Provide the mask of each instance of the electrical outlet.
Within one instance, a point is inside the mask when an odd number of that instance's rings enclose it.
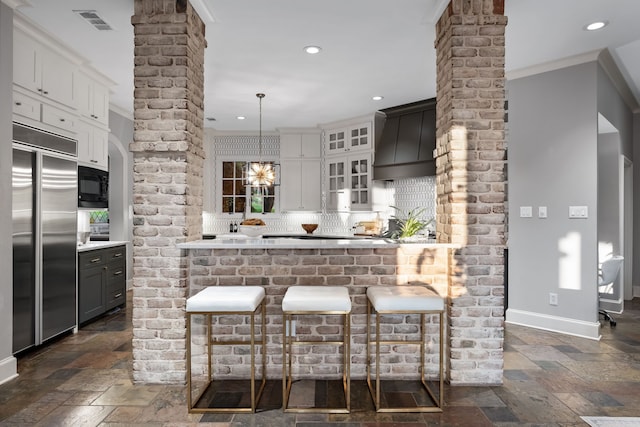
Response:
[[[549,304],[552,305],[557,306],[558,304],[558,294],[556,293],[549,293]]]

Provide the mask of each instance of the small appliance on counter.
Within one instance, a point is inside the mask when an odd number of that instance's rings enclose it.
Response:
[[[355,224],[355,231],[354,235],[361,236],[376,236],[380,235],[381,231],[381,221],[377,220],[371,221],[361,221]]]

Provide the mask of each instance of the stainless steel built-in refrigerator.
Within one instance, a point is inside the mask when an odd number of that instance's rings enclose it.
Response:
[[[13,126],[13,162],[12,175],[13,197],[13,350],[14,354],[43,342],[75,327],[76,321],[77,163],[77,141],[17,124]]]

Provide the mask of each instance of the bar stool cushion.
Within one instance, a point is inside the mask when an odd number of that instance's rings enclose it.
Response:
[[[259,286],[210,286],[197,293],[197,294],[187,299],[186,308],[186,312],[241,312],[239,311],[251,312],[255,311],[265,296],[265,289]]]
[[[313,312],[327,312],[331,311],[342,312],[351,312],[351,302],[347,288],[339,286],[320,286],[292,286],[288,288],[282,301],[282,310],[285,312],[300,312],[304,311]]]
[[[440,311],[444,310],[444,299],[428,288],[420,286],[394,286],[390,287],[369,287],[367,290],[367,296],[376,311]]]

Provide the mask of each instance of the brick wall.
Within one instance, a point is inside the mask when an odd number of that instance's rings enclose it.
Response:
[[[352,300],[351,377],[365,379],[366,288],[370,286],[391,285],[403,285],[420,282],[427,285],[446,298],[450,254],[452,249],[445,245],[428,245],[410,244],[399,248],[377,249],[205,249],[191,250],[189,279],[191,296],[207,286],[244,285],[259,285],[265,287],[267,302],[267,373],[269,378],[282,378],[282,317],[281,302],[287,287],[299,285],[335,285],[347,287]],[[297,347],[293,363],[296,377],[338,378],[341,371],[342,355],[335,346],[324,346],[318,345]],[[381,373],[392,373],[397,378],[416,378],[419,364],[419,354],[417,345],[382,346]],[[303,316],[297,320],[296,334],[303,340],[334,340],[340,338],[342,320],[341,316]],[[248,345],[214,349],[215,374],[219,377],[242,377],[248,374],[250,358]],[[420,339],[417,333],[418,315],[385,316],[380,326],[383,334],[393,333],[396,339]],[[246,339],[249,331],[249,319],[238,316],[214,318],[214,334],[221,339]],[[438,371],[438,316],[430,316],[427,320],[429,343],[427,350],[428,376]],[[206,365],[205,348],[197,345],[204,342],[202,322],[200,317],[200,328],[194,320],[194,374],[204,374]]]
[[[134,162],[133,211],[134,215],[133,266],[133,381],[147,383],[184,383],[186,369],[184,305],[186,296],[187,260],[184,253],[174,246],[178,243],[201,238],[202,225],[203,95],[204,25],[189,3],[182,0],[136,0],[132,22],[135,34],[134,142],[130,144]]]
[[[505,222],[504,205],[505,195],[504,74],[505,27],[504,0],[452,0],[436,27],[437,73],[437,229],[437,242],[458,244],[463,247],[456,252],[450,289],[451,367],[450,380],[452,384],[502,384],[504,316],[503,257]]]

